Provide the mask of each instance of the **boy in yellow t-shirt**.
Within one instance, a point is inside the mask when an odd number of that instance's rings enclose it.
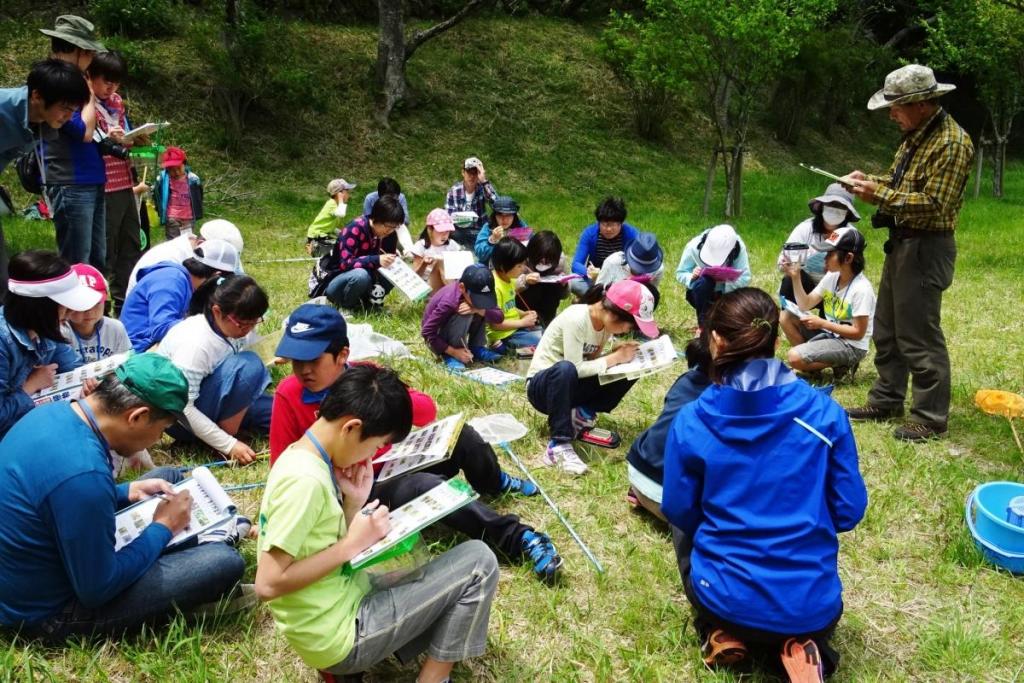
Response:
[[[357,186],[341,178],[330,180],[327,186],[328,198],[307,230],[306,243],[306,251],[312,256],[319,257],[328,254],[347,215],[347,206],[351,190]]]
[[[516,281],[526,268],[527,250],[518,240],[505,236],[494,247],[491,258],[491,264],[494,270],[495,290],[498,306],[505,315],[501,323],[488,323],[487,339],[495,352],[503,353],[511,349],[534,347],[540,342],[542,330],[537,326],[538,316],[534,310],[520,310],[516,305]]]
[[[367,365],[348,368],[321,404],[319,418],[300,439],[281,454],[270,473],[261,507],[256,592],[269,606],[278,628],[306,665],[336,675],[360,673],[393,654],[405,662],[427,651],[417,679],[421,683],[445,683],[455,662],[481,655],[485,650],[490,608],[499,577],[494,553],[480,540],[464,542],[425,565],[421,578],[373,593],[363,572],[349,574],[340,570],[347,561],[388,534],[390,512],[376,500],[366,504],[374,480],[370,459],[380,446],[405,437],[411,428],[412,410],[407,388],[392,370]]]

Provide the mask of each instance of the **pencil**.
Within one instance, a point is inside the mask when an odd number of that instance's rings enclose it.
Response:
[[[532,310],[525,300],[521,293],[517,292],[516,291],[516,296],[523,305],[525,309],[525,310],[529,311],[533,311]]]

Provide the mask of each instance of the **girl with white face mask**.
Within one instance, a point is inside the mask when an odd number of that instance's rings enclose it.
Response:
[[[801,265],[800,278],[805,291],[812,291],[826,272],[825,256],[826,250],[821,247],[835,230],[859,221],[860,215],[854,205],[853,195],[838,182],[829,185],[823,195],[811,199],[807,204],[812,215],[800,223],[792,230],[779,254],[777,262],[779,271],[785,273],[786,264],[797,262]],[[784,275],[780,287],[780,295],[791,301],[795,301],[792,280]]]

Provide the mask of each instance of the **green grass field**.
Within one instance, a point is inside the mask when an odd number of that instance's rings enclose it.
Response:
[[[984,199],[968,201],[962,215],[956,280],[945,300],[944,320],[954,365],[954,398],[950,437],[918,447],[895,442],[884,425],[855,425],[870,502],[865,521],[842,539],[840,569],[845,585],[846,613],[835,638],[844,659],[836,680],[1017,681],[1024,653],[1018,634],[1024,623],[1019,607],[1024,591],[1020,581],[981,562],[963,525],[963,499],[976,484],[989,480],[1018,478],[1022,462],[1005,421],[980,414],[972,405],[973,392],[982,387],[1024,389],[1023,325],[1012,311],[1024,298],[1017,251],[1023,239],[1020,199]],[[544,444],[545,420],[531,409],[520,390],[505,391],[454,379],[433,362],[417,337],[421,307],[390,296],[386,315],[369,319],[377,329],[409,343],[417,359],[397,364],[407,381],[435,395],[443,415],[461,409],[471,416],[511,411],[533,430],[513,447],[559,504],[607,569],[599,577],[541,499],[498,499],[494,504],[551,533],[566,560],[563,581],[555,587],[542,586],[525,566],[505,565],[492,615],[489,654],[455,669],[457,679],[486,681],[733,680],[728,674],[707,673],[700,663],[666,528],[625,506],[625,447],[613,451],[580,447],[592,470],[579,480],[536,466]],[[179,620],[153,634],[127,640],[73,643],[61,649],[5,640],[0,648],[0,676],[7,680],[110,680],[243,681],[314,680],[276,633],[267,609],[260,608],[250,615],[196,625]],[[305,297],[306,264],[261,264],[260,260],[300,255],[304,224],[318,208],[319,199],[270,193],[244,212],[225,214],[240,223],[247,238],[246,267],[272,294],[268,330]],[[736,222],[750,248],[755,284],[772,292],[778,285],[773,258],[791,227],[805,216],[805,201],[820,190],[815,178],[797,172],[752,173],[747,180],[747,214]],[[674,265],[687,238],[707,221],[686,207],[698,206],[696,183],[680,178],[676,200],[668,202],[637,176],[617,187],[630,200],[630,221],[658,233]],[[569,246],[590,218],[593,198],[555,197],[509,181],[495,168],[498,187],[517,196],[531,225],[556,229]],[[654,418],[674,371],[640,381],[617,412],[601,422],[622,432],[626,445]],[[681,346],[695,322],[678,285],[665,285],[658,320]],[[7,221],[9,239],[15,246],[46,245],[52,238],[48,224]],[[867,361],[852,385],[839,387],[833,396],[844,404],[861,403],[875,374]],[[877,286],[882,255],[880,235],[868,231],[868,274]],[[435,191],[410,195],[415,223],[444,198]],[[232,483],[263,481],[266,465],[219,472]],[[412,680],[415,670],[384,665],[368,680]],[[261,496],[259,491],[238,494],[243,510],[255,516]],[[1008,191],[1012,198],[1024,192],[1024,168],[1014,167]],[[454,540],[441,531],[428,535],[441,549]],[[187,462],[209,461],[209,454],[192,452]],[[242,550],[252,566],[255,552],[251,542]],[[159,462],[172,462],[164,449],[156,447]]]
[[[688,238],[716,220],[700,216],[707,121],[688,107],[681,107],[671,140],[658,146],[636,139],[630,128],[628,100],[597,54],[593,28],[542,19],[499,19],[478,18],[424,46],[411,62],[409,77],[422,100],[397,118],[392,133],[373,128],[365,80],[375,53],[372,27],[300,25],[289,39],[306,47],[305,66],[318,84],[320,101],[302,113],[258,110],[246,146],[234,153],[221,151],[201,59],[181,39],[136,42],[134,52],[152,87],[126,92],[138,119],[175,120],[172,142],[184,145],[207,184],[209,216],[233,219],[246,234],[245,267],[272,296],[265,332],[305,299],[308,264],[259,262],[302,255],[304,229],[320,206],[325,182],[338,174],[359,183],[349,214],[383,173],[399,178],[409,198],[415,224],[442,202],[464,156],[480,155],[500,192],[514,194],[531,226],[556,230],[569,251],[602,195],[613,192],[628,199],[631,222],[658,234],[673,269]],[[1024,301],[1019,249],[1024,242],[1024,164],[1010,168],[1006,200],[969,200],[961,216],[957,276],[945,299],[945,327],[953,360],[954,390],[949,439],[916,447],[897,443],[884,425],[855,425],[870,502],[866,519],[840,543],[846,608],[835,642],[843,657],[836,681],[1017,681],[1023,670],[1024,584],[982,562],[963,526],[963,500],[982,481],[1019,478],[1022,462],[1005,421],[983,415],[971,403],[977,388],[1024,389],[1024,325],[1015,307]],[[550,533],[565,558],[564,579],[555,587],[541,586],[527,566],[505,565],[492,616],[488,654],[455,669],[459,681],[732,681],[734,676],[704,671],[666,528],[626,506],[625,448],[655,418],[675,371],[642,380],[604,424],[622,432],[625,446],[615,451],[580,447],[592,470],[578,480],[537,466],[547,422],[530,408],[521,390],[503,391],[452,378],[430,359],[418,335],[421,307],[390,295],[386,315],[369,319],[377,330],[409,343],[417,359],[397,364],[406,380],[436,397],[442,414],[512,412],[533,431],[513,446],[607,568],[599,577],[541,499],[497,499],[493,504]],[[55,649],[0,637],[0,681],[311,681],[315,678],[276,633],[266,608],[247,615],[198,624],[178,620],[153,634],[117,641],[77,642]],[[810,131],[798,148],[783,148],[758,128],[752,135],[743,216],[734,222],[750,248],[755,287],[777,291],[776,252],[824,184],[794,165],[803,160],[837,171],[882,169],[889,161],[896,134],[880,117],[860,118],[827,139]],[[5,27],[0,76],[10,80],[44,49],[30,21]],[[667,279],[657,319],[681,347],[696,322],[679,286]],[[11,250],[54,245],[50,224],[4,220]],[[869,359],[852,385],[839,386],[833,396],[847,406],[862,402],[875,375]],[[154,449],[158,462],[206,463],[209,453],[166,449],[166,442]],[[882,257],[882,237],[867,229],[869,276],[877,288]],[[217,472],[232,484],[264,481],[266,465]],[[413,681],[416,669],[382,665],[367,679]],[[245,513],[256,515],[260,491],[236,496]],[[457,540],[439,530],[428,534],[439,550]],[[253,576],[254,543],[242,547]],[[0,182],[17,184],[9,170]]]

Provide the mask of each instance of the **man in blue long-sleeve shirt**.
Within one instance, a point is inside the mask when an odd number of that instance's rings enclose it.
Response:
[[[225,543],[207,543],[163,555],[166,545],[190,520],[191,499],[186,491],[175,495],[169,481],[181,476],[175,470],[153,471],[166,476],[115,485],[111,471],[110,449],[129,454],[154,444],[188,402],[188,387],[183,374],[166,359],[154,353],[132,356],[84,400],[44,405],[30,412],[11,429],[0,444],[0,519],[0,625],[18,629],[25,635],[59,641],[75,635],[118,634],[161,619],[181,609],[215,601],[236,585],[245,567],[240,555]],[[160,492],[167,499],[157,507],[152,521],[134,540],[115,552],[115,514],[120,508]]]

